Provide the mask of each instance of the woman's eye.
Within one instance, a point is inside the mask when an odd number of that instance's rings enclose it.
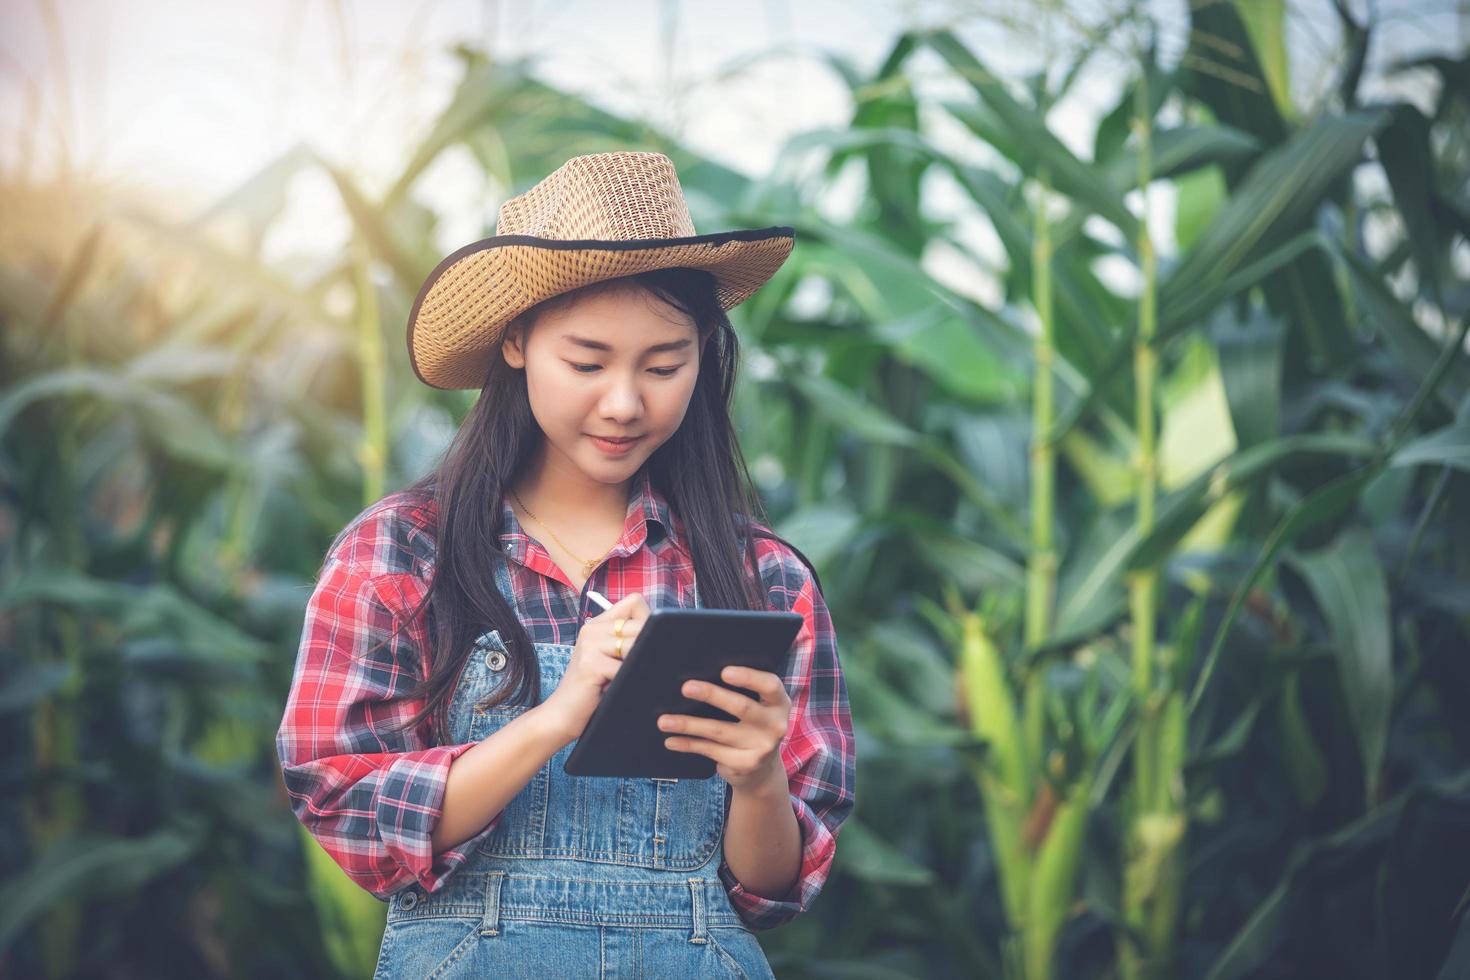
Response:
[[[589,374],[600,369],[601,365],[591,364],[581,364],[573,362],[568,362],[577,373]],[[683,365],[669,368],[656,368],[650,369],[650,372],[660,377],[669,377],[678,372]]]

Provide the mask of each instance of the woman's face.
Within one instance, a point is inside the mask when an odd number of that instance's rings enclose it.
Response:
[[[621,287],[582,296],[569,305],[543,312],[523,339],[514,333],[506,337],[502,355],[512,368],[524,368],[531,411],[546,436],[546,464],[557,470],[567,466],[597,482],[617,485],[630,479],[645,460],[678,429],[687,409],[699,372],[700,342],[690,317],[639,287]],[[634,438],[630,445],[620,449],[602,442],[599,437]]]

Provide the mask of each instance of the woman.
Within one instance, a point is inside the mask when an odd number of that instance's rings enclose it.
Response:
[[[414,373],[434,388],[481,387],[481,394],[437,468],[418,483],[369,507],[336,536],[311,597],[277,748],[295,814],[354,881],[390,904],[376,976],[771,976],[753,932],[779,925],[809,907],[831,870],[838,828],[854,806],[854,742],[833,629],[815,572],[799,552],[750,515],[754,495],[729,418],[738,344],[725,312],[765,283],[791,251],[789,227],[696,236],[671,162],[663,154],[622,152],[577,157],[499,210],[496,236],[455,251],[423,284],[408,320]],[[731,667],[722,679],[759,697],[692,681],[684,693],[726,710],[733,723],[673,714],[660,719],[671,749],[713,758],[718,776],[704,781],[569,777],[561,766],[651,609],[667,605],[793,611],[805,618],[782,675]],[[587,598],[592,589],[616,600],[605,612]]]

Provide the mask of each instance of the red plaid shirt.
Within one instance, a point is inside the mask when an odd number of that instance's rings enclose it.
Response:
[[[433,893],[466,859],[501,817],[455,848],[433,854],[430,835],[439,818],[450,763],[475,744],[435,745],[427,721],[416,730],[393,732],[384,727],[408,718],[423,702],[383,703],[413,679],[424,677],[432,644],[422,618],[373,653],[424,596],[434,557],[435,503],[400,491],[371,506],[344,528],[330,550],[308,604],[293,680],[275,743],[292,809],[314,837],[355,882],[382,900],[414,881]],[[719,874],[739,915],[755,931],[775,927],[807,909],[829,876],[839,827],[854,807],[854,738],[833,625],[809,569],[788,545],[757,537],[755,546],[769,609],[798,612],[804,618],[784,680],[793,705],[788,733],[780,748],[802,837],[802,870],[790,893],[775,901],[744,890],[722,859]],[[615,600],[630,593],[678,595],[692,586],[694,573],[680,520],[654,488],[645,468],[635,480],[622,538],[587,583]],[[503,502],[502,546],[509,558],[517,614],[535,642],[574,644],[584,615],[579,594],[541,545],[522,530],[511,507]]]

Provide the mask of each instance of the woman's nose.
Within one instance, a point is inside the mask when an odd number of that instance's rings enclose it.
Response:
[[[616,374],[612,378],[602,400],[601,409],[605,417],[621,419],[632,419],[641,414],[641,394],[636,380],[625,374]]]

